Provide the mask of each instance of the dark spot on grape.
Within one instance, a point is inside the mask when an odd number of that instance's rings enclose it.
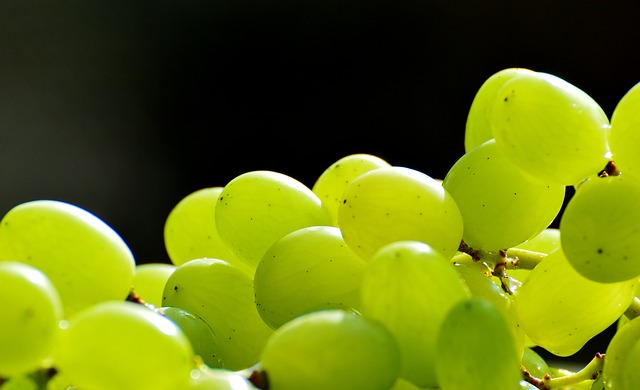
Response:
[[[602,254],[603,253],[603,249],[602,248],[598,248],[597,251],[598,254]]]

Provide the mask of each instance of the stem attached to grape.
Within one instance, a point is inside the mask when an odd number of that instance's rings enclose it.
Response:
[[[527,370],[523,368],[524,379],[538,388],[542,390],[558,389],[562,387],[576,384],[588,380],[596,380],[602,373],[605,355],[600,353],[596,353],[595,357],[583,368],[579,371],[568,375],[552,378],[548,374],[541,378],[537,378],[531,375]]]

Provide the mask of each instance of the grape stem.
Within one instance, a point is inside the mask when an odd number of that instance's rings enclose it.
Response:
[[[625,317],[630,320],[640,316],[640,298],[636,297],[634,297],[631,303],[624,313]]]
[[[549,374],[546,375],[542,378],[538,378],[532,375],[523,367],[522,368],[525,380],[535,386],[539,389],[544,390],[556,389],[565,386],[573,385],[588,380],[596,380],[601,375],[604,362],[605,354],[600,353],[596,353],[595,357],[583,368],[581,370],[571,374],[559,377],[551,378]]]

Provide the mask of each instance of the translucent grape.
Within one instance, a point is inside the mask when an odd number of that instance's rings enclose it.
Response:
[[[625,378],[629,373],[625,368],[625,363],[636,344],[640,344],[640,317],[635,317],[634,319],[627,321],[623,327],[617,329],[610,341],[606,349],[602,375],[609,389],[624,389]],[[636,367],[640,360],[635,361]]]
[[[355,389],[386,390],[392,386],[398,376],[400,357],[396,341],[385,327],[358,314],[338,309],[331,309],[304,314],[287,323],[271,336],[263,351],[261,360],[262,368],[267,376],[270,390],[328,390],[351,390]]]
[[[545,374],[550,374],[550,368],[548,364],[541,355],[531,348],[527,347],[523,350],[522,360],[522,364],[527,371],[533,376],[540,379],[544,378]]]
[[[495,389],[519,389],[521,376],[520,359],[506,319],[500,310],[492,303],[482,298],[471,297],[458,302],[449,310],[440,327],[436,346],[437,358],[435,367],[439,386],[442,390]]]
[[[145,303],[158,307],[162,306],[162,298],[166,282],[176,268],[174,265],[162,263],[146,263],[136,265],[133,283],[133,287],[135,291]]]
[[[125,299],[130,291],[134,274],[135,262],[132,254],[127,245],[117,233],[103,221],[89,212],[77,206],[63,202],[48,200],[38,200],[24,203],[16,206],[7,212],[0,222],[0,260],[16,260],[32,265],[44,272],[54,284],[62,299],[65,315],[70,316],[79,310],[103,301],[115,299]]]
[[[18,262],[5,261],[0,263],[0,302],[2,302],[2,319],[0,323],[0,377],[18,376],[27,373],[40,367],[45,359],[50,356],[57,334],[58,324],[63,315],[61,300],[54,286],[47,276],[37,269],[29,265]]]
[[[403,240],[415,240],[425,242],[442,253],[445,257],[450,258],[454,255],[459,247],[463,232],[462,217],[454,200],[438,181],[424,173],[410,168],[394,166],[385,168],[379,168],[365,173],[354,179],[345,189],[338,213],[339,225],[346,243],[360,256],[367,260],[381,247],[391,242]]]
[[[562,185],[574,185],[590,175],[603,169],[608,160],[609,147],[607,142],[609,121],[603,110],[588,94],[565,80],[551,74],[539,72],[524,73],[505,82],[497,94],[492,111],[491,119],[494,137],[507,158],[530,174],[545,182],[551,182]]]
[[[427,244],[416,241],[399,241],[386,245],[374,254],[363,276],[362,287],[362,315],[385,325],[391,332],[399,344],[401,355],[401,376],[419,386],[428,387],[437,385],[435,374],[435,361],[439,358],[435,353],[437,333],[439,327],[449,309],[457,302],[467,297],[469,292],[452,264],[439,252]]]
[[[515,248],[548,254],[560,247],[560,231],[556,228],[546,228],[537,235],[526,241],[515,246]],[[507,272],[509,276],[521,282],[524,282],[528,276],[531,270],[523,268],[509,269]]]
[[[362,276],[366,263],[346,245],[338,228],[327,226],[301,228],[286,235],[269,248],[257,266],[254,279],[255,298],[259,313],[266,323],[275,329],[290,320],[304,313],[322,309],[339,308],[360,310],[360,288]]]
[[[443,181],[443,186],[453,197],[462,215],[464,227],[463,238],[465,243],[476,249],[495,251],[517,245],[533,237],[549,226],[558,214],[563,204],[565,189],[564,185],[546,183],[532,177],[510,162],[498,147],[493,138],[466,153],[451,167]]]
[[[611,119],[611,125],[609,139],[610,147],[613,155],[612,157],[616,164],[623,173],[631,172],[640,173],[640,157],[638,151],[640,148],[640,132],[637,130],[640,125],[640,112],[637,107],[640,107],[640,83],[637,83],[620,99],[613,112]]]
[[[212,368],[205,365],[193,369],[190,375],[190,380],[188,385],[181,390],[253,390],[257,388],[251,384],[246,377],[244,377],[238,372],[224,369]]]
[[[637,278],[640,274],[640,210],[636,205],[640,196],[640,183],[632,176],[622,175],[599,178],[584,184],[569,201],[560,220],[561,244],[567,258],[571,264],[581,275],[592,280],[602,282],[615,282]]]
[[[635,390],[640,388],[640,370],[637,369],[640,365],[640,342],[635,341],[622,362],[621,370],[623,375],[620,382],[617,382],[618,386],[615,390]]]

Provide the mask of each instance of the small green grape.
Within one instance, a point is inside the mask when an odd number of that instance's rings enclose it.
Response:
[[[629,372],[626,371],[625,364],[635,345],[639,344],[640,336],[640,317],[636,317],[627,321],[623,327],[617,329],[606,348],[602,374],[609,389],[623,389],[624,383]],[[640,360],[636,360],[635,362],[636,366]]]
[[[135,291],[145,303],[158,307],[162,306],[162,298],[166,281],[176,268],[174,265],[162,263],[146,263],[136,265],[133,283],[133,287]]]
[[[533,376],[540,379],[544,378],[545,375],[550,374],[551,371],[549,366],[545,359],[538,353],[530,347],[525,347],[522,357],[522,364],[527,371]]]
[[[640,173],[640,157],[638,153],[640,149],[640,134],[637,130],[640,125],[640,114],[638,108],[640,105],[640,83],[637,83],[620,99],[613,112],[611,119],[611,125],[609,137],[609,141],[613,159],[620,170],[625,173]]]
[[[248,379],[238,372],[219,368],[212,368],[203,364],[202,366],[193,369],[190,374],[190,379],[188,385],[180,390],[258,390]]]

